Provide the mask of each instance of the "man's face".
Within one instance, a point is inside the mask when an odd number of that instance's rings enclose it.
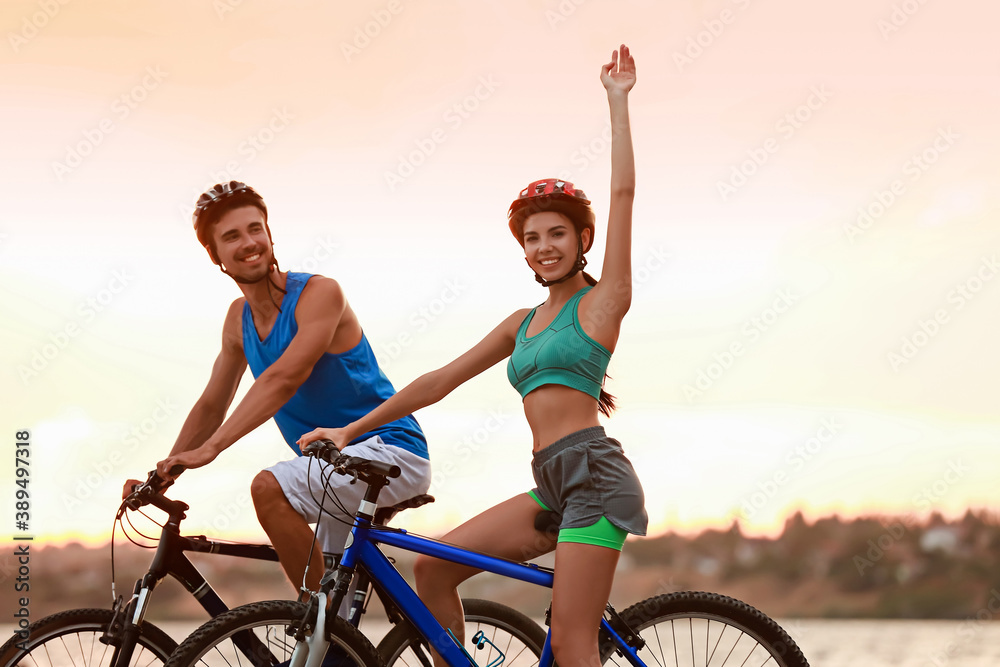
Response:
[[[263,214],[256,206],[245,206],[227,211],[214,226],[212,233],[216,251],[221,262],[230,273],[248,280],[255,280],[263,278],[269,273],[272,262],[272,249]]]

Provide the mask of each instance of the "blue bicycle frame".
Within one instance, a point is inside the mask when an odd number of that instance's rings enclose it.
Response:
[[[468,566],[507,577],[550,588],[553,584],[553,570],[532,564],[517,562],[495,557],[408,533],[404,530],[372,525],[371,518],[376,505],[366,497],[356,516],[354,525],[338,570],[338,581],[332,607],[336,609],[358,564],[363,564],[373,580],[378,582],[385,594],[432,645],[451,667],[468,667],[472,660],[433,616],[414,591],[377,546],[382,544]],[[606,619],[602,619],[601,626],[634,667],[646,667],[634,648],[630,647],[612,628]],[[551,667],[553,659],[550,632],[544,644],[539,667]]]

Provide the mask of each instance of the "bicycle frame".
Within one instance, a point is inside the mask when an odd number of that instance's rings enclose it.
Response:
[[[230,609],[193,563],[184,555],[186,551],[232,556],[278,562],[277,552],[269,545],[236,544],[215,542],[203,537],[185,537],[180,535],[179,525],[189,507],[183,502],[170,500],[162,496],[155,496],[150,503],[168,513],[168,519],[161,529],[160,539],[149,569],[135,584],[131,598],[125,603],[120,596],[115,602],[114,617],[100,641],[116,647],[112,665],[126,665],[130,663],[152,590],[168,575],[173,576],[194,597],[210,616],[214,617]]]
[[[549,588],[553,586],[553,570],[533,564],[512,561],[469,550],[421,536],[408,534],[405,530],[374,526],[366,513],[366,503],[362,503],[338,571],[339,575],[332,599],[333,608],[337,608],[356,568],[360,565],[378,583],[382,592],[434,647],[451,667],[468,667],[472,659],[451,637],[435,618],[377,545],[382,544],[494,573],[506,577]],[[624,641],[606,620],[602,617],[601,626],[615,645],[635,667],[645,667],[637,652]],[[553,661],[551,646],[551,632],[548,632],[538,667],[552,667]]]
[[[138,582],[139,586],[150,591],[167,575],[173,576],[200,604],[210,615],[216,616],[230,609],[193,563],[186,557],[185,552],[205,553],[276,562],[279,557],[270,545],[239,544],[215,542],[202,537],[186,537],[164,529],[158,547],[148,571]],[[141,615],[132,621],[134,622],[141,620]]]

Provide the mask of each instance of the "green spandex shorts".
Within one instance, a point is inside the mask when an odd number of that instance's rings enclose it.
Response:
[[[621,551],[628,532],[612,524],[606,516],[601,516],[596,523],[589,526],[573,528],[563,528],[559,530],[557,543],[579,543],[588,544],[610,548]],[[551,511],[538,497],[534,491],[527,491],[528,495],[544,510]]]

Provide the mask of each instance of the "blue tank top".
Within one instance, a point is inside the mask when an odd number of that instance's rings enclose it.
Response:
[[[537,307],[526,316],[518,330],[514,350],[509,359],[507,369],[508,379],[523,398],[534,389],[546,384],[556,384],[571,387],[598,399],[611,354],[608,350],[585,333],[579,321],[578,306],[581,299],[592,287],[588,285],[572,296],[562,308],[550,325],[536,335],[528,337],[526,331],[535,314]]]
[[[300,456],[301,452],[295,443],[300,436],[318,427],[342,427],[367,414],[395,393],[393,386],[378,365],[372,348],[363,333],[360,342],[351,350],[338,354],[324,353],[316,363],[309,377],[277,413],[274,418],[286,442]],[[277,321],[266,338],[261,342],[254,324],[249,304],[244,305],[242,320],[244,352],[253,375],[257,378],[284,353],[297,331],[295,312],[300,295],[311,274],[288,272],[285,294]],[[398,446],[429,460],[427,444],[419,424],[411,414],[370,431],[351,442],[358,442],[377,435],[387,444]]]

